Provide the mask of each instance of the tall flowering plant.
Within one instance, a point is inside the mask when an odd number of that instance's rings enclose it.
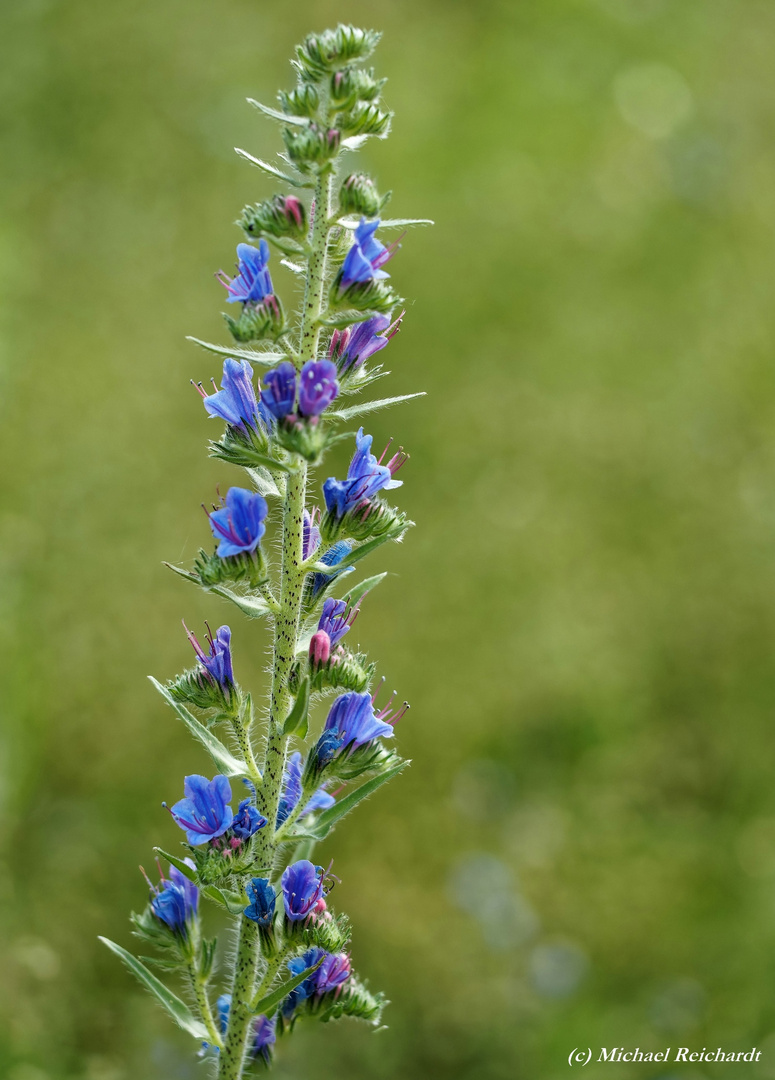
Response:
[[[336,876],[314,860],[315,849],[358,804],[406,767],[395,749],[395,724],[409,707],[381,694],[374,663],[350,646],[352,625],[385,573],[352,582],[360,563],[388,541],[400,541],[411,523],[386,495],[402,484],[396,475],[408,458],[404,451],[374,453],[371,435],[351,421],[416,394],[370,400],[361,393],[386,372],[374,360],[399,329],[403,313],[387,267],[399,244],[382,242],[385,231],[422,222],[379,219],[385,201],[368,175],[343,168],[367,138],[387,136],[392,116],[379,101],[384,81],[362,66],[378,42],[379,34],[342,25],[310,37],[295,51],[296,88],[279,94],[280,109],[250,103],[280,124],[285,147],[278,166],[237,151],[253,165],[292,190],[243,209],[235,272],[219,272],[229,310],[225,322],[236,344],[222,346],[192,339],[224,360],[219,386],[198,386],[206,414],[221,427],[209,453],[245,472],[207,514],[212,540],[189,568],[172,567],[179,575],[236,606],[246,617],[268,619],[273,631],[273,659],[266,706],[259,710],[234,671],[231,627],[224,625],[201,640],[187,630],[196,663],[167,684],[151,681],[212,759],[204,774],[184,777],[181,797],[167,807],[183,848],[176,853],[157,848],[159,875],[142,914],[132,916],[134,933],[157,950],[151,964],[182,979],[187,990],[181,998],[142,959],[102,938],[200,1047],[222,1080],[237,1080],[252,1068],[270,1065],[276,1042],[305,1017],[328,1021],[349,1015],[378,1025],[384,1003],[351,968],[349,920],[332,909],[329,895]],[[270,270],[273,247],[304,284],[301,308],[290,316],[275,291]],[[220,907],[234,920],[234,947],[222,954],[203,931],[204,900]],[[321,505],[316,505],[309,480],[332,444],[350,440],[353,451],[346,473],[320,477]],[[274,534],[278,559],[266,547]]]

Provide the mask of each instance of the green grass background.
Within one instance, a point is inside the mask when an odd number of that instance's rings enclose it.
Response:
[[[382,561],[392,574],[365,606],[357,636],[412,708],[398,739],[414,767],[349,820],[323,848],[342,880],[334,899],[354,917],[356,967],[391,998],[386,1030],[306,1026],[280,1051],[278,1079],[556,1080],[575,1046],[764,1048],[758,1066],[678,1066],[682,1080],[730,1076],[775,1077],[775,269],[775,9],[763,0],[370,0],[269,5],[258,0],[8,0],[0,13],[0,260],[2,460],[2,736],[0,744],[0,1075],[11,1080],[184,1080],[204,1075],[184,1037],[96,941],[99,933],[130,944],[126,913],[146,896],[136,866],[178,837],[160,802],[179,797],[183,773],[203,770],[205,761],[144,678],[171,676],[191,661],[180,622],[231,619],[241,680],[258,692],[266,683],[265,633],[163,570],[161,560],[187,561],[209,534],[199,505],[237,474],[205,457],[209,426],[188,381],[219,373],[217,361],[184,341],[186,333],[225,341],[215,269],[232,266],[240,206],[272,194],[270,182],[233,155],[235,144],[266,157],[279,146],[275,128],[243,103],[291,84],[290,50],[309,31],[347,19],[385,30],[376,63],[396,118],[390,140],[371,144],[363,162],[394,195],[390,213],[434,217],[436,228],[409,232],[391,269],[398,291],[411,299],[403,331],[389,349],[393,393],[428,390],[429,396],[373,421],[377,443],[394,434],[412,453],[397,500],[419,526]],[[585,1077],[676,1077],[670,1068],[590,1064]]]

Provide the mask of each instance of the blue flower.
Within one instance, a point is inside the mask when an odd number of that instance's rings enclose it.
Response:
[[[311,514],[306,508],[303,513],[303,531],[302,554],[305,561],[316,551],[320,544],[321,537],[319,528],[317,524],[317,519],[319,519],[319,510],[315,507]]]
[[[228,291],[228,303],[238,302],[256,304],[273,294],[272,282],[267,265],[270,255],[268,243],[263,238],[257,248],[243,242],[236,247],[239,261],[237,276],[230,280],[223,270],[217,275]]]
[[[276,1043],[276,1015],[269,1019],[262,1013],[256,1018],[253,1029],[253,1040],[251,1051],[254,1058],[262,1057],[267,1065],[270,1063],[272,1054],[271,1047]]]
[[[212,532],[216,539],[220,541],[216,554],[222,558],[255,551],[265,531],[264,521],[268,512],[268,507],[264,498],[257,493],[241,488],[231,487],[226,496],[225,503],[221,508],[215,509],[208,515]]]
[[[302,794],[302,754],[297,750],[289,758],[284,771],[282,792],[278,808],[277,823],[277,828],[287,819],[296,807]],[[326,809],[335,804],[335,799],[325,791],[324,787],[320,787],[312,796],[303,809],[299,817],[303,817],[318,810]]]
[[[350,960],[346,953],[334,954],[328,953],[320,966],[311,978],[314,979],[315,992],[318,996],[336,989],[349,979],[351,973]]]
[[[238,838],[244,840],[248,839],[267,824],[267,819],[260,814],[249,797],[239,803],[238,810],[231,824],[231,829]]]
[[[286,868],[281,879],[285,911],[288,921],[294,923],[306,919],[314,910],[318,903],[324,895],[323,868],[313,864],[308,860],[299,860]]]
[[[282,1012],[286,1018],[290,1018],[298,1004],[310,997],[315,991],[315,978],[316,972],[314,972],[290,993],[283,1003]],[[292,976],[297,976],[320,961],[326,954],[325,950],[317,947],[312,947],[303,954],[288,961],[287,966]]]
[[[339,279],[339,288],[342,293],[352,284],[388,278],[388,273],[380,268],[393,256],[395,248],[387,249],[374,235],[380,223],[379,219],[369,222],[362,218],[355,231],[353,244],[348,252],[343,264]]]
[[[210,648],[206,655],[194,634],[186,628],[187,636],[207,678],[219,687],[227,700],[230,696],[234,686],[234,681],[230,643],[231,633],[228,625],[219,627],[213,639],[208,626],[208,632],[206,640]]]
[[[300,374],[299,385],[299,411],[306,417],[318,416],[326,409],[337,396],[339,390],[336,365],[328,360],[306,362]]]
[[[231,994],[225,993],[217,999],[216,1004],[221,1032],[225,1035],[227,1030],[231,1001]]]
[[[340,741],[339,746],[344,749],[353,751],[377,738],[388,738],[393,736],[393,729],[390,723],[384,722],[374,711],[372,696],[367,692],[361,693],[349,692],[338,697],[334,702],[325,721],[324,732],[330,732]]]
[[[274,920],[276,900],[276,892],[267,879],[259,878],[253,878],[247,888],[248,897],[252,897],[250,904],[244,910],[245,916],[265,928],[270,928]]]
[[[226,776],[217,774],[211,782],[201,775],[194,775],[184,778],[184,797],[171,808],[171,813],[175,821],[186,834],[187,842],[195,846],[219,837],[230,828],[233,818],[232,809],[228,804],[232,796],[230,785]]]
[[[276,368],[270,371],[264,376],[263,385],[267,388],[261,391],[261,401],[264,406],[277,420],[281,420],[293,412],[295,408],[296,390],[296,369],[290,361],[284,361]]]
[[[381,490],[394,488],[400,486],[402,482],[393,479],[393,474],[406,461],[406,456],[399,452],[384,466],[371,452],[372,436],[364,434],[361,427],[356,436],[356,451],[351,461],[346,481],[339,481],[334,478],[327,479],[323,486],[323,493],[328,511],[336,517],[341,519],[346,514],[365,506],[371,498]]]
[[[334,567],[343,560],[352,551],[353,545],[350,540],[340,540],[331,546],[321,557],[319,561],[325,565]],[[329,575],[319,572],[314,574],[311,580],[311,591],[313,599],[337,576],[338,572]]]
[[[211,417],[219,417],[232,427],[245,431],[246,427],[257,430],[262,426],[266,427],[267,416],[257,400],[252,381],[253,369],[247,360],[238,361],[228,357],[224,362],[221,389],[210,395],[205,395],[200,386],[205,409]]]
[[[160,888],[152,888],[151,908],[155,916],[172,931],[184,939],[188,938],[188,925],[196,918],[198,910],[199,892],[197,886],[175,867],[171,865],[169,873],[169,880],[162,879]],[[186,860],[187,864],[194,870],[193,862]]]
[[[344,374],[349,371],[358,369],[366,360],[386,346],[399,329],[404,312],[391,324],[387,315],[376,315],[347,329],[334,331],[331,338],[329,350],[329,358],[336,363],[339,373]]]
[[[354,608],[350,608],[346,601],[333,599],[329,597],[324,600],[321,616],[318,625],[318,631],[324,631],[328,636],[331,646],[335,646],[346,634],[355,620],[359,610],[357,604]]]

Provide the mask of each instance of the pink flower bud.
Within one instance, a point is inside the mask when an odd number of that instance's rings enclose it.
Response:
[[[309,653],[310,661],[313,667],[318,667],[326,664],[329,660],[331,648],[331,642],[328,633],[322,630],[318,630],[312,637],[310,642]]]

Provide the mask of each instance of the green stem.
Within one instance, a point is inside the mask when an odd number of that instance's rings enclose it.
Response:
[[[252,1017],[252,1003],[255,984],[259,939],[257,923],[241,916],[227,1032],[219,1057],[217,1080],[240,1080]]]
[[[302,537],[307,475],[307,462],[298,457],[295,470],[288,475],[284,502],[280,599],[274,622],[274,649],[269,718],[261,784],[257,788],[257,808],[268,820],[267,826],[256,834],[255,847],[257,867],[270,877],[277,846],[274,827],[281,792],[287,740],[283,733],[283,725],[289,711],[291,698],[288,681],[297,646],[302,589],[306,572],[302,555]],[[260,939],[255,924],[243,917],[240,926],[229,1023],[223,1049],[219,1057],[218,1080],[240,1080],[249,1028]],[[300,332],[299,367],[317,355],[321,325],[320,321],[326,277],[326,263],[333,170],[327,167],[318,178],[315,193],[315,209]]]
[[[200,1016],[207,1030],[209,1038],[212,1044],[220,1048],[222,1044],[221,1036],[214,1019],[206,989],[206,983],[202,978],[193,960],[188,967],[188,971],[192,990]]]
[[[270,989],[281,967],[284,960],[288,954],[288,950],[281,950],[276,956],[269,960],[255,993],[253,1001],[253,1010]]]

